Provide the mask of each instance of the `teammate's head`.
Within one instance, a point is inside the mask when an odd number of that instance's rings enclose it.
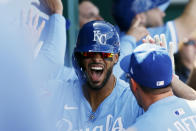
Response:
[[[118,60],[118,56],[120,49],[119,36],[114,26],[104,21],[91,21],[84,25],[80,30],[77,40],[76,46],[74,50],[73,59],[73,64],[77,74],[79,78],[83,82],[87,82],[88,86],[89,84],[92,89],[100,89],[106,84],[112,73],[113,66]]]
[[[172,78],[172,63],[170,58],[165,48],[161,47],[157,45],[153,44],[144,43],[136,48],[131,55],[127,56],[122,60],[120,64],[122,69],[131,76],[130,82],[132,86],[131,87],[132,90],[137,99],[139,104],[141,104],[141,98],[142,94],[146,93],[149,94],[157,94],[155,95],[161,94],[167,92],[171,90],[171,89],[167,87],[170,85]]]
[[[114,0],[113,4],[112,13],[117,25],[119,26],[120,30],[125,32],[128,31],[133,19],[134,19],[136,15],[140,15],[140,18],[142,18],[141,23],[142,24],[147,27],[159,26],[163,24],[163,18],[165,15],[164,10],[169,4],[169,0]]]
[[[91,1],[87,0],[83,0],[79,5],[79,23],[81,28],[85,23],[95,20],[102,20],[104,19],[100,16],[99,11],[99,10]]]

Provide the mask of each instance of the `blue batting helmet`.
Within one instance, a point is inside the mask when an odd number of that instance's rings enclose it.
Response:
[[[119,27],[121,31],[127,31],[129,28],[133,19],[136,15],[137,14],[147,11],[154,8],[159,7],[159,6],[170,2],[170,0],[114,0],[112,10],[112,14],[116,22],[116,23]],[[168,3],[167,6],[169,5]],[[161,9],[163,8],[162,6]],[[165,10],[165,7],[164,8]]]
[[[119,36],[114,26],[107,22],[103,21],[91,21],[83,26],[79,33],[74,52],[98,52],[115,53],[119,53],[120,50],[119,45]]]
[[[120,52],[120,42],[118,33],[115,28],[114,26],[107,22],[103,21],[92,21],[87,23],[80,29],[73,55],[72,56],[72,62],[76,72],[80,80],[84,81],[86,78],[85,74],[84,74],[82,69],[80,65],[80,60],[77,56],[77,52],[99,52],[112,53],[116,54]]]

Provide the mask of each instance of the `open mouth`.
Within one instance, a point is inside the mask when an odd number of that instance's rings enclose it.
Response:
[[[93,82],[99,82],[101,80],[104,69],[104,66],[100,65],[91,65],[90,68],[90,72],[91,78]]]

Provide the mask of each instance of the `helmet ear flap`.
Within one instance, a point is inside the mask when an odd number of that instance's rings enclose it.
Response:
[[[77,64],[81,67],[83,67],[83,62],[82,64],[83,59],[79,52],[75,52],[75,54],[74,52],[75,58],[77,62]]]
[[[76,52],[74,54],[73,52],[72,59],[72,64],[79,79],[81,84],[83,84],[86,80],[86,76],[82,67],[83,63],[82,65],[82,57],[78,54],[80,53]]]

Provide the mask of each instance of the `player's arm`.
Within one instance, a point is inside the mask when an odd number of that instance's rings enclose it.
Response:
[[[129,29],[126,33],[126,35],[128,35],[134,37],[136,39],[136,43],[137,42],[143,38],[144,37],[148,35],[149,33],[146,28],[147,27],[144,27],[141,23],[141,18],[138,16],[136,16],[133,21]]]
[[[147,29],[143,26],[141,24],[141,18],[138,16],[136,16],[131,25],[129,29],[126,33],[126,35],[121,36],[120,41],[122,46],[121,46],[122,48],[121,49],[119,61],[125,56],[129,54],[133,51],[136,46],[136,42],[137,42],[147,35],[148,33]]]
[[[196,76],[196,60],[195,58],[194,66],[189,77],[187,81],[187,84],[192,87],[192,88],[196,90],[196,78],[195,80]]]
[[[179,79],[178,78],[178,77],[174,75],[173,80],[172,78],[172,83],[171,83],[172,85],[174,94],[179,97],[191,100],[196,100],[196,91],[186,84]]]
[[[48,24],[46,26],[47,34],[40,52],[41,55],[45,57],[53,63],[61,65],[64,65],[64,58],[66,46],[66,22],[64,17],[63,16],[63,5],[61,0],[40,0],[40,4],[44,5],[49,11],[48,12],[49,16],[50,15]]]
[[[63,12],[63,8],[62,1],[60,0],[38,0],[40,1],[40,5],[35,4],[37,3],[31,3],[41,11],[43,11],[49,15],[49,21],[47,21],[44,31],[47,31],[44,33],[47,33],[45,38],[44,39],[43,45],[36,60],[36,68],[38,71],[40,75],[40,79],[44,81],[49,79],[54,78],[58,75],[62,68],[64,68],[64,59],[66,43],[66,29],[65,18],[62,16]],[[44,6],[45,8],[42,7]]]
[[[185,37],[186,39],[191,33],[192,32],[193,32],[195,28],[193,27],[196,27],[196,0],[189,0],[189,2],[185,8],[184,13],[183,11],[182,15],[175,19],[175,24],[179,40],[179,41],[183,41]]]

